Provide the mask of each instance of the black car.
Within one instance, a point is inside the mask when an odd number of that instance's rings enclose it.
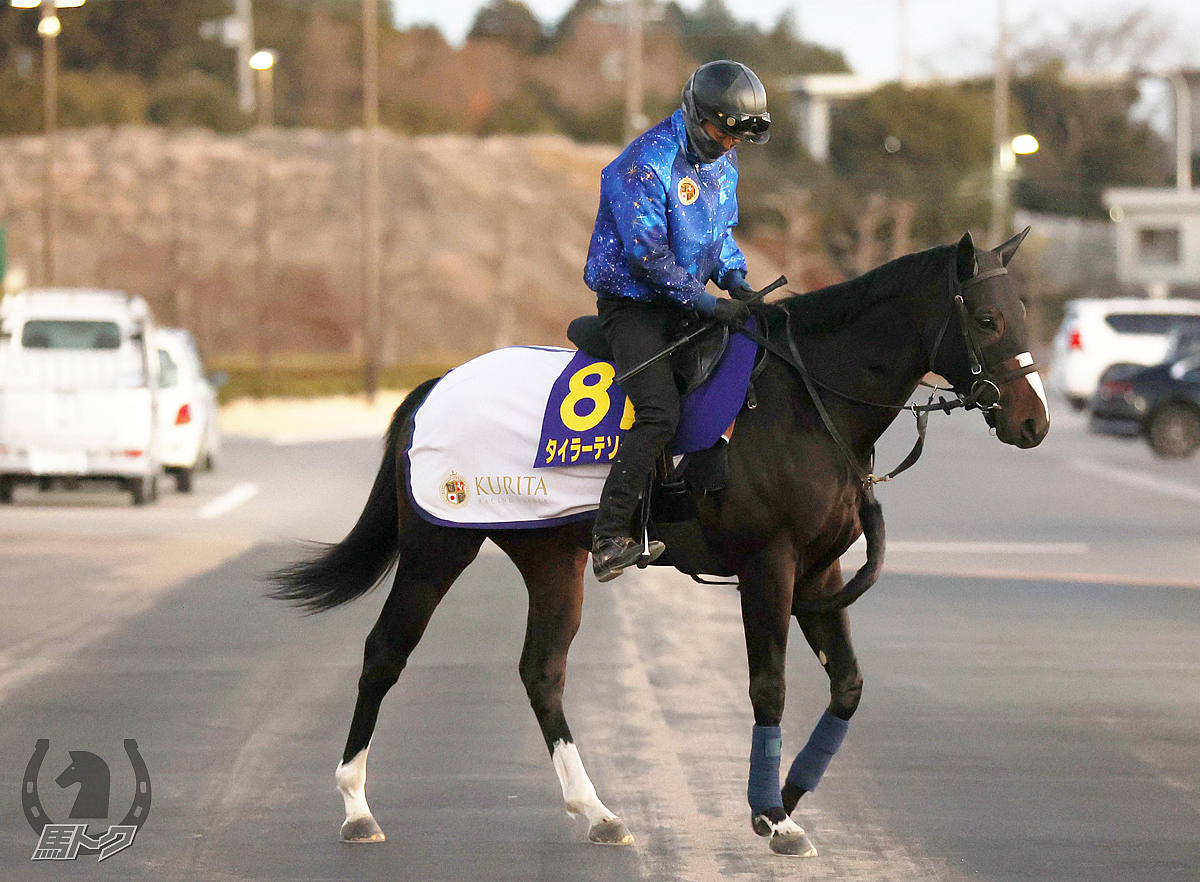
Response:
[[[1184,458],[1193,455],[1200,447],[1200,346],[1193,340],[1182,340],[1166,363],[1150,367],[1122,364],[1114,365],[1104,372],[1091,404],[1090,432],[1146,438],[1155,453],[1162,458]]]

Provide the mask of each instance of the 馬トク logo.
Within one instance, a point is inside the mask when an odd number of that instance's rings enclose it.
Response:
[[[102,861],[131,845],[138,830],[145,823],[151,803],[151,787],[147,768],[134,739],[124,739],[124,747],[135,774],[135,792],[131,806],[121,822],[95,837],[88,834],[88,819],[106,820],[109,812],[110,772],[107,763],[100,757],[88,751],[70,750],[71,764],[54,779],[59,788],[81,785],[69,815],[74,823],[54,823],[43,808],[38,791],[38,775],[50,745],[49,739],[39,739],[27,767],[22,785],[22,805],[26,818],[39,838],[31,860],[74,860],[80,854],[98,854],[98,861]]]

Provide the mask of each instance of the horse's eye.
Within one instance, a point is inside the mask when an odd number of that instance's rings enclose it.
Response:
[[[976,317],[976,320],[981,329],[988,331],[994,331],[997,326],[996,320],[990,315],[982,315]]]

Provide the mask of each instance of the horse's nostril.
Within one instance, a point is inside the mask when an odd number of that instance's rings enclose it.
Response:
[[[1032,418],[1028,418],[1023,422],[1022,429],[1023,434],[1026,440],[1033,442],[1039,440],[1040,433],[1038,425],[1036,420]]]

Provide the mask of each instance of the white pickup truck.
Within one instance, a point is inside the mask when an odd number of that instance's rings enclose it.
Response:
[[[81,479],[117,480],[138,506],[156,500],[161,463],[157,438],[158,377],[154,320],[144,299],[113,291],[46,289],[27,291],[0,299],[0,503],[11,503],[15,485],[30,482],[45,489],[56,482],[72,487]]]

